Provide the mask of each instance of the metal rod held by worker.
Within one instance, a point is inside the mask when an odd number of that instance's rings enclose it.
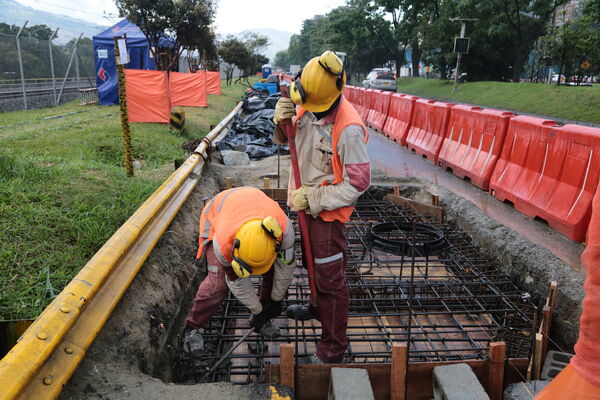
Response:
[[[230,349],[209,369],[207,371],[202,378],[204,379],[216,369],[218,368],[220,364],[230,356],[249,335],[253,332],[254,332],[254,328],[250,328],[238,341],[234,343]]]
[[[304,210],[298,210],[298,220],[303,248],[309,282],[310,292],[310,304],[316,307],[316,288],[314,274],[314,260],[312,254],[312,250],[309,238],[307,215]],[[299,189],[302,185],[295,142],[295,134],[290,119],[281,121],[280,125],[288,140],[288,144],[291,158],[295,189]],[[281,85],[281,93],[282,97],[288,97],[287,86]]]

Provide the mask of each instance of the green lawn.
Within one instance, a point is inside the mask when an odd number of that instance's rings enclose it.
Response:
[[[123,163],[122,139],[118,106],[80,106],[75,102],[55,108],[0,114],[0,320],[36,317],[113,233],[174,170],[173,160],[186,158],[181,144],[206,135],[211,124],[215,125],[232,110],[246,88],[240,85],[228,87],[223,85],[223,96],[209,96],[209,107],[205,109],[186,108],[186,128],[183,133],[171,131],[165,124],[132,124],[132,144],[134,157],[142,166],[133,179],[126,178]],[[61,118],[43,118],[63,114]]]
[[[453,82],[434,79],[403,78],[398,80],[398,92],[416,95],[422,97],[432,97],[448,101],[469,103],[483,106],[510,110],[518,112],[537,114],[552,117],[600,124],[600,84],[596,84],[592,87],[573,87],[527,83],[497,82],[473,82],[459,84],[457,92],[452,94]]]

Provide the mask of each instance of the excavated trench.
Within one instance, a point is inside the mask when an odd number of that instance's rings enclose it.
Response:
[[[227,399],[268,398],[271,392],[266,384],[241,385],[224,382],[191,384],[199,381],[193,372],[195,366],[183,357],[180,344],[185,318],[202,275],[194,265],[198,233],[198,218],[205,201],[225,186],[225,177],[231,177],[235,186],[248,185],[262,187],[264,176],[271,176],[271,187],[276,186],[277,157],[270,157],[243,167],[226,167],[214,161],[206,167],[201,181],[161,239],[142,268],[61,395],[61,399],[94,399],[101,398],[156,399],[161,398]],[[447,226],[438,229],[463,230],[459,239],[492,264],[491,276],[497,271],[511,280],[503,283],[517,296],[511,300],[525,312],[527,318],[533,319],[531,304],[525,291],[530,294],[535,304],[540,305],[550,280],[558,280],[560,288],[552,338],[559,348],[570,349],[576,338],[583,277],[551,251],[529,240],[514,230],[498,222],[470,200],[446,188],[438,181],[425,178],[396,176],[388,171],[381,174],[374,162],[372,197],[377,200],[397,185],[403,196],[429,201],[432,193],[439,195],[445,212]],[[215,375],[210,379],[225,379],[240,383],[261,381],[254,372],[246,377]],[[402,293],[377,292],[375,287],[374,292],[388,305],[404,298]],[[282,157],[281,184],[286,186],[289,172],[289,156]],[[299,282],[290,292],[290,297],[302,298],[305,285]],[[230,339],[236,338],[243,327],[236,328],[240,318],[234,318]],[[302,340],[308,352],[318,334],[314,334]],[[521,338],[518,342],[522,348],[518,355],[527,354],[528,340]],[[388,360],[383,352],[376,353],[371,362]],[[356,357],[349,361],[360,362],[360,356],[371,357],[357,350]],[[485,357],[485,351],[469,348],[480,356]],[[522,330],[532,329],[524,318]],[[357,303],[357,313],[365,303]],[[522,303],[513,300],[520,296],[524,299]],[[232,305],[233,315],[240,309]],[[235,299],[229,299],[225,304],[233,304]],[[223,345],[227,347],[232,341],[225,341]],[[432,323],[430,330],[435,331],[436,326]],[[268,363],[275,360],[262,357]],[[277,388],[283,394],[286,388]],[[276,345],[269,351],[276,352]],[[357,287],[365,284],[357,281]],[[318,333],[318,327],[311,328]]]

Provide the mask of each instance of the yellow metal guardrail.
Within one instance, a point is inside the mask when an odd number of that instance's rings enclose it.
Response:
[[[0,362],[0,399],[41,399],[56,398],[83,358],[87,350],[100,331],[150,253],[200,179],[207,150],[211,143],[221,140],[227,133],[226,127],[241,108],[241,103],[211,131],[193,153],[143,204],[112,236],[43,312],[22,336],[19,341]]]

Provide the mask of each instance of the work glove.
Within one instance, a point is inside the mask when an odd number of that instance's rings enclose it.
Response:
[[[295,114],[295,106],[291,99],[283,97],[278,100],[276,104],[275,109],[273,120],[275,124],[278,124],[284,120],[292,118]]]
[[[298,211],[307,209],[309,208],[309,204],[307,196],[308,186],[304,185],[297,189],[292,191],[291,198],[294,209]]]
[[[271,301],[263,307],[263,312],[266,312],[267,316],[268,319],[272,319],[278,317],[282,312],[282,306],[281,301]]]

